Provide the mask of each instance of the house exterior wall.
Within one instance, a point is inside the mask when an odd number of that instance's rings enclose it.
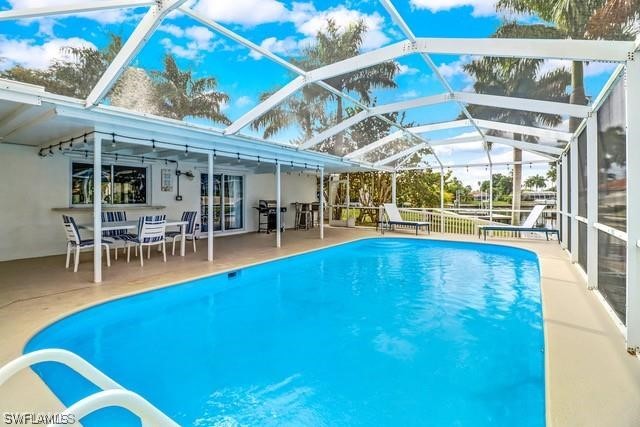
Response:
[[[61,214],[71,214],[79,224],[92,222],[92,211],[83,209],[60,211],[52,208],[68,208],[70,204],[70,166],[73,159],[58,154],[52,157],[40,158],[35,148],[0,143],[0,261],[60,254],[65,253],[66,243],[61,220]],[[161,209],[142,207],[122,207],[129,219],[137,219],[140,215],[164,213],[169,218],[179,218],[184,210],[200,210],[200,173],[206,173],[206,166],[180,161],[180,170],[194,172],[195,179],[180,177],[180,192],[184,200],[176,202],[176,179],[174,175],[172,192],[161,192],[161,169],[168,167],[161,163],[149,164],[151,172],[151,206],[165,206]],[[245,176],[244,229],[234,233],[256,231],[258,226],[257,214],[254,208],[260,199],[275,199],[275,175],[271,173],[256,174],[250,169],[214,169],[215,173],[226,173]],[[284,218],[287,228],[294,225],[294,208],[289,204],[296,201],[310,202],[316,199],[316,178],[314,174],[282,173],[282,206],[287,207],[288,211]],[[82,235],[91,238],[89,231]]]

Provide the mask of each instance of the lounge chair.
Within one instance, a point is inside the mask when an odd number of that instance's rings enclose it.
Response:
[[[147,246],[147,257],[149,260],[151,246],[160,245],[162,252],[164,262],[166,262],[166,248],[165,241],[166,215],[157,215],[155,216],[143,216],[139,218],[137,230],[138,230],[136,238],[131,240],[128,240],[126,244],[127,254],[127,263],[130,262],[130,250],[131,246],[138,246],[139,248],[140,265],[143,266],[143,260],[144,256],[142,247]]]
[[[384,216],[386,216],[386,221],[384,220],[378,222],[378,225],[382,233],[384,234],[385,225],[389,226],[390,230],[393,226],[410,227],[414,227],[417,236],[420,228],[424,228],[430,235],[430,227],[431,223],[424,221],[409,221],[403,220],[399,211],[396,205],[391,203],[383,204],[384,208]]]
[[[506,225],[494,225],[480,226],[478,229],[478,237],[480,238],[481,234],[484,234],[484,240],[487,240],[487,231],[503,231],[526,232],[536,232],[545,233],[547,241],[549,238],[549,234],[555,234],[560,242],[559,230],[557,229],[543,228],[535,227],[535,224],[545,208],[545,205],[535,205],[533,209],[521,226]]]

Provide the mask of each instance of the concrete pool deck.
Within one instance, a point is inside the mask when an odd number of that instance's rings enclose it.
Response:
[[[104,268],[104,282],[99,285],[91,284],[92,262],[90,253],[83,255],[78,274],[64,268],[64,256],[59,256],[0,262],[0,366],[20,355],[25,344],[32,335],[58,318],[103,301],[230,269],[358,239],[380,235],[369,229],[347,229],[326,227],[324,241],[317,239],[317,230],[303,231],[288,231],[283,234],[283,248],[274,248],[274,236],[255,233],[217,238],[215,242],[215,258],[213,263],[206,262],[206,241],[199,241],[198,252],[194,255],[188,247],[186,258],[169,256],[166,265],[156,253],[142,269],[136,261],[128,264],[121,257],[108,268]],[[640,426],[640,360],[626,353],[624,337],[595,293],[587,290],[584,280],[557,243],[540,240],[496,240],[487,242],[532,250],[538,254],[541,267],[546,353],[546,405],[548,426]],[[61,404],[38,377],[31,371],[23,371],[0,388],[0,412],[55,412],[63,409]],[[456,237],[434,233],[420,238],[481,242],[470,236]],[[409,233],[386,233],[384,237],[416,237]]]

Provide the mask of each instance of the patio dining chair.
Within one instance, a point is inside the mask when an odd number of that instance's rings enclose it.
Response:
[[[139,218],[137,230],[138,232],[136,238],[126,241],[127,255],[127,262],[130,262],[130,250],[132,245],[139,248],[140,265],[144,266],[144,260],[143,247],[147,245],[147,258],[150,259],[151,247],[152,246],[160,245],[163,256],[163,261],[166,262],[165,230],[166,224],[166,215],[158,215],[154,216],[143,216]]]
[[[116,242],[121,242],[122,244],[123,254],[125,249],[127,241],[135,239],[136,236],[124,229],[119,230],[109,230],[103,231],[103,237],[107,237],[114,240]],[[102,212],[101,217],[103,223],[116,222],[127,222],[127,216],[125,211],[105,211],[107,212]],[[115,261],[118,259],[118,247],[114,246]],[[136,248],[136,256],[137,254],[137,246]]]
[[[64,215],[62,215],[64,227],[67,239],[67,243],[66,264],[65,268],[69,269],[71,252],[73,251],[74,255],[74,272],[77,272],[79,263],[80,250],[94,247],[94,239],[81,239],[79,230],[73,217]],[[109,246],[112,242],[106,239],[102,239],[100,243],[105,249],[107,261],[107,266],[110,267],[110,255]]]
[[[179,227],[186,227],[185,232],[185,239],[193,241],[193,248],[194,254],[196,251],[197,227],[196,221],[198,213],[197,211],[184,211],[180,220],[188,222],[186,225],[182,225]],[[177,239],[181,238],[182,234],[181,228],[179,231],[170,231],[166,233],[166,238],[172,240],[172,255],[175,255],[176,238]]]

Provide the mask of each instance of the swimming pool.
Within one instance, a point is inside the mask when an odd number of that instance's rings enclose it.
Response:
[[[206,278],[105,303],[64,318],[41,331],[27,345],[25,351],[58,346],[77,353],[124,386],[140,394],[182,425],[328,425],[541,426],[545,424],[543,335],[538,260],[532,252],[502,246],[401,238],[383,238],[362,240]],[[95,390],[90,385],[60,365],[40,364],[35,370],[65,404],[71,404]],[[85,425],[124,425],[135,420],[116,408],[84,418]]]

